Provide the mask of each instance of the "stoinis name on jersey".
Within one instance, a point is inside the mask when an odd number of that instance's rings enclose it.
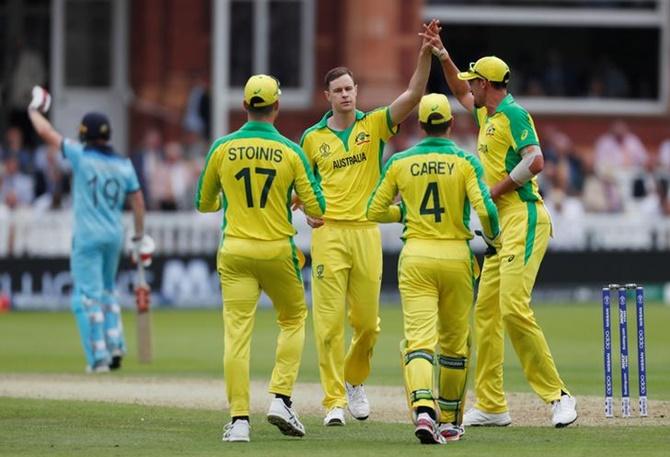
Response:
[[[443,175],[447,174],[452,175],[454,167],[454,162],[434,161],[425,161],[427,162],[413,163],[410,166],[410,172],[412,176],[433,175]]]
[[[274,149],[269,147],[253,146],[246,146],[233,147],[228,149],[228,158],[230,161],[241,160],[262,160],[271,161],[277,163],[281,162],[283,159],[283,151],[280,149]]]
[[[344,168],[367,160],[367,155],[363,152],[349,156],[339,159],[333,161],[333,168],[336,169]]]

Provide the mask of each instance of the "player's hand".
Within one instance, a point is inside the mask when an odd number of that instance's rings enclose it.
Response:
[[[439,28],[439,21],[433,19],[427,24],[422,24],[424,31],[425,32],[417,34],[422,38],[421,54],[424,55],[433,52],[432,48],[434,46],[431,39],[433,33],[432,30],[435,30],[436,27]]]
[[[40,111],[42,113],[47,113],[50,107],[51,103],[51,96],[46,90],[39,86],[34,86],[32,90],[32,98],[30,103],[28,109]]]
[[[141,235],[143,236],[133,237],[132,244],[131,259],[134,264],[141,260],[143,266],[146,267],[150,266],[152,262],[152,256],[155,250],[155,241],[148,235]]]
[[[500,235],[499,235],[492,239],[487,236],[480,230],[475,230],[475,235],[482,237],[487,246],[485,253],[485,257],[496,255],[498,250],[501,246]]]
[[[304,206],[300,199],[297,195],[293,195],[292,198],[291,205],[291,209],[294,210],[299,210],[304,211]]]
[[[318,228],[324,225],[324,220],[321,218],[313,217],[306,215],[306,220],[308,225],[313,228]]]
[[[441,61],[447,58],[449,55],[443,43],[439,34],[441,30],[439,23],[439,20],[433,20],[427,25],[423,23],[423,32],[418,34],[424,39],[424,43],[427,43],[430,47],[433,54]]]

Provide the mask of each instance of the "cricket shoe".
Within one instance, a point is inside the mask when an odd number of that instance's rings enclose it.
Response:
[[[446,444],[446,440],[440,433],[436,422],[426,413],[420,413],[416,419],[415,435],[422,444]]]
[[[274,398],[271,403],[269,410],[267,414],[267,419],[269,423],[275,425],[283,435],[301,437],[305,435],[305,429],[303,425],[300,421],[297,414],[288,406],[284,402],[281,398]]]
[[[95,362],[93,366],[86,366],[86,373],[91,374],[93,374],[106,373],[110,371],[109,363],[108,360],[101,360],[103,361],[99,361]]]
[[[120,355],[114,355],[109,365],[109,369],[112,370],[117,370],[121,368],[122,362],[122,356]]]
[[[323,422],[324,426],[341,426],[345,425],[344,410],[340,407],[334,407],[329,410]]]
[[[463,421],[463,426],[506,426],[510,425],[512,421],[509,412],[497,413],[488,413],[473,407],[464,414]]]
[[[447,442],[460,440],[465,433],[465,429],[461,426],[450,423],[440,423],[438,429],[439,433]]]
[[[229,423],[224,426],[223,441],[226,442],[250,442],[250,425],[248,421],[241,419],[236,420],[236,421]]]
[[[557,428],[563,428],[573,423],[577,419],[576,404],[575,397],[565,394],[561,396],[559,400],[552,402],[552,424]]]
[[[365,420],[369,417],[370,411],[370,406],[362,383],[361,385],[354,386],[347,382],[345,384],[348,402],[348,410],[353,417],[358,420]]]

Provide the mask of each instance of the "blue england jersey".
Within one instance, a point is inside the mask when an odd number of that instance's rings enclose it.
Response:
[[[122,211],[127,194],[140,190],[138,179],[130,160],[117,154],[110,148],[102,146],[87,146],[65,138],[61,146],[63,154],[71,163],[73,174],[73,202],[74,212],[73,235],[77,243],[116,241],[123,236]]]

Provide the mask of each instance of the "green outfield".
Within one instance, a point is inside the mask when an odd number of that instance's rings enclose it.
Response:
[[[90,402],[74,402],[2,399],[3,406],[0,410],[0,455],[16,457],[31,456],[135,456],[150,457],[173,456],[340,456],[386,456],[439,455],[462,456],[533,457],[542,453],[548,456],[664,456],[670,444],[670,437],[665,427],[606,428],[578,427],[564,429],[512,427],[505,429],[468,429],[465,440],[442,447],[419,446],[408,425],[376,423],[354,423],[341,428],[327,428],[320,425],[320,418],[308,418],[304,421],[309,435],[302,440],[283,437],[260,417],[252,417],[252,443],[221,443],[220,438],[222,414],[210,411],[118,405],[111,408],[107,405]]]
[[[184,311],[161,310],[153,314],[155,362],[149,366],[138,365],[133,350],[125,362],[123,373],[127,375],[142,374],[203,377],[222,376],[222,319],[218,311],[210,310]],[[0,354],[0,373],[82,373],[84,364],[73,316],[69,313],[45,313],[23,312],[0,315],[0,332],[3,342]],[[600,395],[602,391],[602,326],[600,306],[594,303],[586,305],[544,304],[536,307],[536,315],[546,335],[562,376],[573,390],[582,394]],[[648,387],[653,398],[670,400],[670,331],[670,307],[650,303],[646,308],[647,336]],[[390,385],[401,383],[397,350],[402,333],[402,319],[399,307],[390,305],[381,307],[382,330],[375,350],[373,368],[369,384]],[[273,349],[277,331],[272,310],[260,310],[257,315],[252,352],[252,378],[269,377],[274,357]],[[299,382],[318,382],[317,358],[313,341],[311,320],[309,316],[305,349]],[[512,348],[506,344],[506,388],[510,391],[529,391]],[[125,311],[124,320],[129,347],[135,348],[135,325],[133,312]],[[614,350],[618,350],[618,327],[613,322]],[[632,370],[635,347],[633,338],[629,340]],[[629,332],[633,334],[633,311],[629,310]],[[637,389],[633,371],[631,390]],[[616,374],[617,353],[613,351]]]
[[[280,435],[260,417],[253,417],[252,443],[248,446],[231,446],[220,442],[221,427],[226,418],[224,412],[130,405],[116,405],[58,400],[29,400],[0,397],[0,456],[91,455],[157,456],[162,455],[310,455],[334,455],[356,449],[356,455],[407,455],[419,450],[408,425],[373,422],[352,424],[335,431],[319,426],[321,417],[306,417],[308,436],[296,443]],[[514,427],[502,430],[469,428],[466,440],[449,446],[448,453],[455,455],[562,455],[664,455],[670,447],[670,434],[665,426],[625,427],[577,427],[559,431],[546,427]],[[222,375],[222,325],[220,313],[214,310],[181,311],[163,310],[153,314],[155,362],[147,366],[138,364],[134,355],[135,325],[133,313],[125,311],[124,319],[129,346],[133,349],[125,361],[123,372],[111,375],[127,377],[152,376],[176,378],[216,379]],[[73,317],[70,313],[15,312],[0,315],[0,384],[3,374],[82,374],[84,364]],[[588,305],[544,304],[536,307],[536,314],[544,330],[563,378],[577,395],[602,395],[602,328],[600,307],[594,303]],[[652,303],[647,306],[648,390],[652,400],[670,400],[670,307]],[[401,385],[397,351],[402,327],[399,306],[382,306],[382,331],[376,349],[370,385]],[[260,310],[257,316],[252,355],[252,378],[267,379],[271,370],[276,327],[272,310]],[[531,392],[520,371],[518,362],[509,345],[506,363],[506,386],[508,391]],[[318,374],[310,320],[305,353],[299,382],[318,382]],[[637,391],[634,341],[631,337],[631,392]],[[446,450],[425,447],[420,450],[429,454]],[[629,331],[635,322],[629,309]],[[617,389],[619,379],[617,362],[615,368]],[[618,352],[618,336],[615,332],[615,348]]]

